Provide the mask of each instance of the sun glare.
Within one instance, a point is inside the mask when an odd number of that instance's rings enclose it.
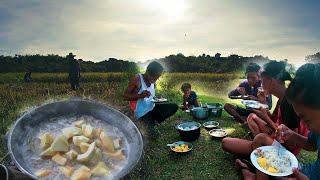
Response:
[[[182,16],[184,12],[186,7],[185,0],[143,0],[144,4],[149,8],[158,12],[166,16],[170,20],[177,20]]]

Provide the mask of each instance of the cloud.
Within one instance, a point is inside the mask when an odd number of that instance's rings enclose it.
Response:
[[[206,0],[199,1],[193,0],[178,0],[185,3],[184,7],[166,8],[174,1],[161,1],[168,3],[158,7],[152,4],[150,0],[120,0],[116,1],[106,0],[88,1],[84,0],[72,1],[58,0],[54,1],[44,0],[31,0],[27,1],[13,0],[4,0],[0,5],[0,42],[0,49],[13,53],[38,53],[42,54],[53,53],[63,55],[71,51],[78,55],[77,57],[97,61],[112,57],[134,60],[144,60],[162,57],[171,54],[182,53],[186,55],[213,54],[220,52],[224,55],[235,53],[246,56],[260,54],[276,59],[283,59],[287,58],[293,62],[301,61],[305,55],[319,51],[320,43],[319,21],[315,21],[320,16],[317,12],[320,3],[302,3],[298,1],[277,1],[273,0],[267,1],[238,1],[232,0],[228,1]],[[174,18],[170,12],[179,8],[181,12],[174,12]]]

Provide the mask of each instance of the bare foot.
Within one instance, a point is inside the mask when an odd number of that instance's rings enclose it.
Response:
[[[247,169],[242,169],[242,171],[241,169],[244,180],[253,180],[257,179],[256,176],[257,175],[251,172]]]
[[[243,177],[246,180],[254,180],[256,179],[256,175],[249,170],[247,164],[243,163],[240,159],[236,159],[235,163],[236,169],[241,170]]]
[[[248,166],[239,159],[236,159],[235,164],[236,169],[239,170],[244,169],[248,169]]]

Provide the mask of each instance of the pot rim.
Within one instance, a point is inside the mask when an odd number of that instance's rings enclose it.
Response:
[[[26,174],[30,176],[35,179],[39,179],[35,175],[25,169],[16,158],[13,152],[12,147],[12,138],[13,132],[16,127],[22,120],[23,119],[31,113],[35,112],[39,109],[54,103],[61,103],[71,101],[77,102],[81,101],[89,103],[97,104],[110,109],[115,112],[118,113],[122,114],[127,119],[131,121],[133,123],[131,124],[139,133],[137,134],[142,147],[142,151],[140,152],[139,153],[137,160],[134,165],[135,166],[130,167],[126,174],[119,175],[121,179],[122,178],[132,171],[134,168],[141,160],[143,153],[144,142],[140,130],[132,120],[118,110],[106,104],[96,101],[89,99],[83,99],[79,98],[81,99],[65,99],[52,102],[48,102],[30,109],[19,117],[18,117],[9,131],[9,136],[7,142],[8,142],[7,146],[11,158],[15,164],[15,165],[21,172]]]
[[[199,122],[191,121],[184,121],[175,126],[176,129],[180,131],[187,132],[200,129],[201,125],[202,126]],[[191,130],[184,130],[179,128],[180,124],[181,125],[185,123],[193,123],[199,126],[195,129]]]
[[[202,126],[207,127],[206,125],[208,125],[205,123],[213,122],[217,125],[213,125],[216,127],[219,127],[220,123],[216,121],[210,120],[211,121],[207,121],[202,124]],[[214,124],[209,124],[212,125]]]
[[[209,108],[205,107],[192,107],[194,108],[190,109],[190,111],[200,111],[198,110],[205,111],[209,111]]]

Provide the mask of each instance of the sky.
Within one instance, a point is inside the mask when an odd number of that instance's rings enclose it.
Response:
[[[0,0],[0,54],[10,55],[19,54],[58,54],[63,56],[70,52],[85,60],[99,61],[112,57],[128,60],[141,61],[164,57],[168,55],[182,53],[187,56],[205,54],[213,55],[218,52],[225,56],[236,54],[247,56],[261,55],[280,60],[287,59],[292,63],[299,64],[303,63],[306,56],[320,51],[320,1],[314,0],[248,0],[244,1],[232,0],[86,0]]]

